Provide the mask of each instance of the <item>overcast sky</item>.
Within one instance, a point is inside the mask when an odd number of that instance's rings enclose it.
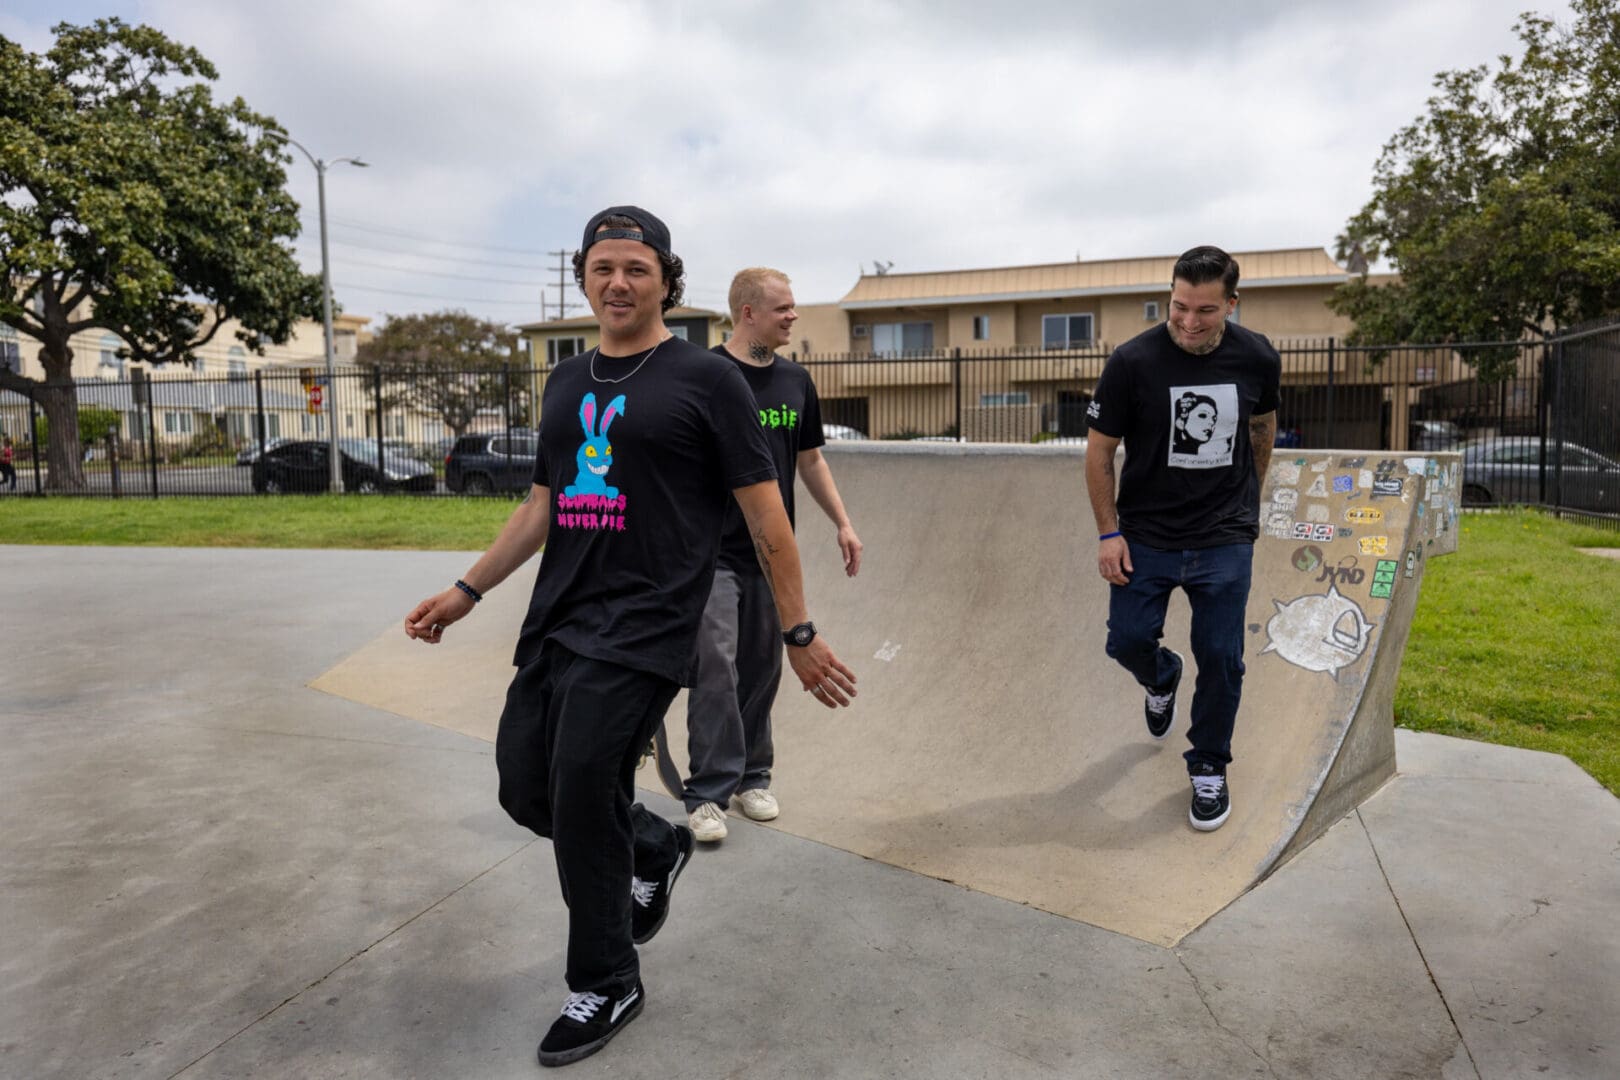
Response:
[[[321,157],[363,156],[371,168],[334,167],[327,178],[334,289],[344,309],[374,317],[456,307],[512,324],[539,320],[541,287],[555,316],[556,250],[577,247],[584,220],[607,204],[638,203],[663,217],[688,268],[689,303],[722,309],[732,272],[757,263],[785,269],[801,303],[837,301],[877,259],[902,272],[1167,254],[1204,242],[1232,249],[1327,246],[1369,195],[1372,164],[1391,134],[1421,113],[1436,73],[1518,53],[1512,24],[1526,8],[1567,20],[1568,2],[1521,0],[1238,0],[1234,3],[914,0],[824,0],[805,4],[752,0],[273,0],[7,0],[0,31],[35,52],[49,47],[51,25],[114,14],[196,47],[220,69],[216,97],[241,96]],[[306,211],[298,256],[311,272],[320,269],[315,170],[300,157],[289,169],[290,187]]]

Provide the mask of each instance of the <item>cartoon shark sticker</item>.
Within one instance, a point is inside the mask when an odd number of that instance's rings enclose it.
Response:
[[[1366,651],[1374,626],[1355,602],[1339,593],[1335,585],[1325,594],[1304,595],[1287,602],[1273,600],[1276,612],[1265,626],[1270,641],[1261,654],[1275,652],[1287,662],[1310,671],[1325,672],[1338,679],[1338,670],[1359,660]]]

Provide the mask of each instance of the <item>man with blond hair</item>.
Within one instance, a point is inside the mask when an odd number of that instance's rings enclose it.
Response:
[[[727,836],[726,809],[734,797],[747,818],[762,821],[776,819],[780,808],[769,788],[774,760],[770,717],[782,671],[783,646],[775,604],[740,508],[733,502],[727,509],[716,573],[699,629],[697,671],[688,699],[687,718],[690,773],[682,794],[695,840],[714,843]],[[755,267],[737,272],[728,295],[735,332],[714,351],[730,359],[749,384],[776,467],[777,480],[790,523],[794,518],[795,472],[834,526],[846,573],[852,577],[859,571],[862,549],[820,448],[824,443],[818,396],[806,369],[774,352],[788,343],[797,317],[789,279],[779,270]],[[802,648],[809,638],[785,641],[790,650]]]

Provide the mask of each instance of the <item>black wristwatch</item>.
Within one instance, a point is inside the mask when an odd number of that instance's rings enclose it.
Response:
[[[787,646],[804,647],[809,645],[817,633],[815,625],[808,621],[796,625],[789,629],[782,631],[782,639]]]

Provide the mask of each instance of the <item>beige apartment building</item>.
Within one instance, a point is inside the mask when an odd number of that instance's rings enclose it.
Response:
[[[228,324],[198,350],[195,364],[143,365],[119,356],[126,343],[114,333],[98,329],[82,331],[70,338],[79,405],[111,409],[122,415],[121,436],[125,441],[145,439],[148,411],[157,437],[166,442],[187,441],[212,428],[219,431],[229,445],[243,446],[257,438],[252,420],[263,407],[268,438],[324,437],[325,416],[310,413],[299,372],[308,368],[324,374],[324,333],[322,323],[301,319],[287,343],[266,345],[262,356],[247,349],[235,336],[235,323]],[[0,365],[36,381],[45,378],[37,341],[0,324]],[[334,314],[334,355],[340,371],[351,372],[359,344],[369,337],[365,315]],[[23,397],[0,392],[0,433],[21,440],[28,439],[28,407]],[[340,434],[371,434],[363,400],[341,401],[337,420]],[[150,410],[138,400],[130,382],[139,375],[151,380]],[[255,373],[266,375],[260,388],[254,386]]]
[[[813,370],[828,422],[845,424],[873,437],[962,437],[972,441],[1025,441],[1084,433],[1084,409],[1111,348],[1164,320],[1175,256],[1163,256],[939,272],[864,274],[838,303],[800,306],[793,353]],[[1464,366],[1452,355],[1426,355],[1400,374],[1336,345],[1353,325],[1326,305],[1334,290],[1352,276],[1320,247],[1234,252],[1242,270],[1235,321],[1268,336],[1283,351],[1286,410],[1302,427],[1321,426],[1332,409],[1335,439],[1377,439],[1386,424],[1392,432],[1405,431],[1418,386],[1467,375]]]

